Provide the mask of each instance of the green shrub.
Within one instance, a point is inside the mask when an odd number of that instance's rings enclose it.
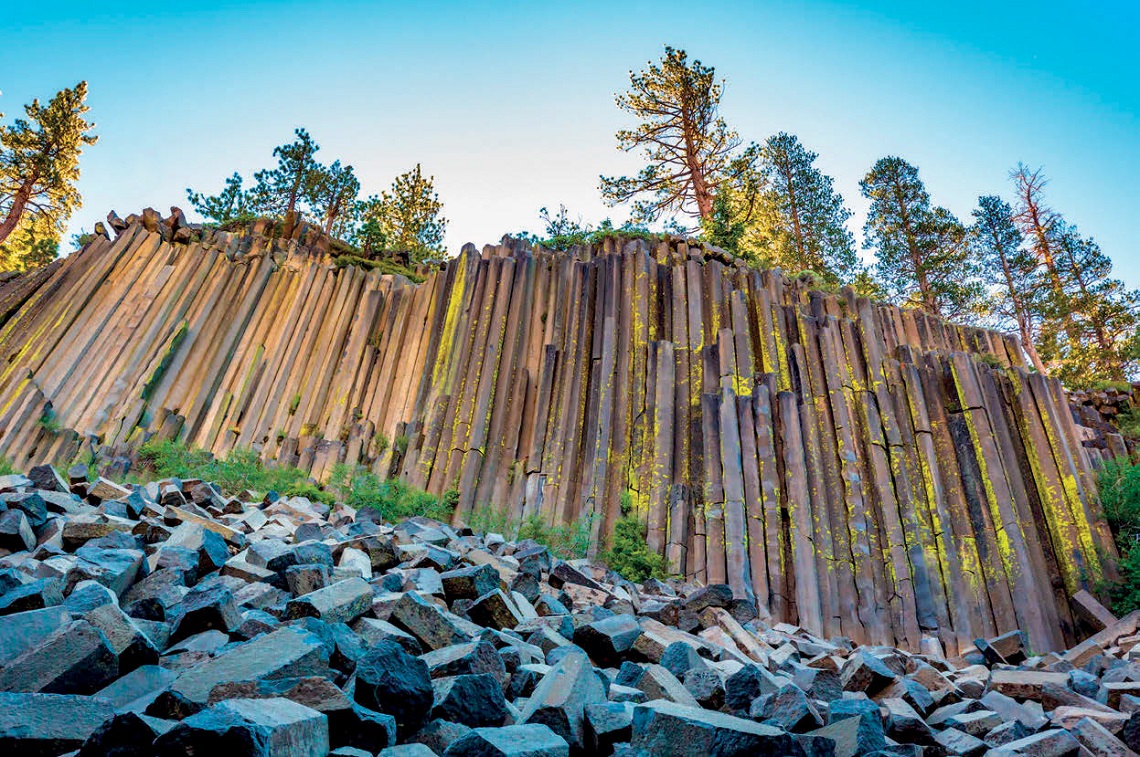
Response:
[[[520,520],[512,519],[505,509],[484,506],[474,510],[467,523],[475,533],[498,533],[515,540],[531,539],[547,547],[553,555],[569,560],[587,557],[591,545],[592,531],[595,516],[591,515],[567,525],[549,526],[541,516],[533,514]]]
[[[1120,393],[1129,394],[1132,387],[1130,382],[1126,381],[1116,381],[1100,379],[1092,381],[1081,387],[1090,391],[1106,391],[1113,389]]]
[[[318,485],[310,481],[306,481],[293,484],[280,493],[289,497],[303,497],[315,502],[320,502],[330,506],[335,503],[335,496],[331,493],[321,489]]]
[[[998,356],[992,353],[983,353],[977,358],[979,362],[991,368],[999,369],[1003,367],[1002,362]]]
[[[468,525],[474,532],[483,534],[492,533],[507,535],[518,529],[517,525],[513,522],[505,508],[496,508],[489,505],[485,505],[475,509],[468,518]]]
[[[829,294],[838,294],[844,285],[838,279],[823,275],[808,268],[797,273],[793,278],[807,285],[810,289],[823,292]]]
[[[1099,472],[1098,479],[1101,503],[1107,520],[1119,546],[1123,548],[1132,545],[1140,535],[1140,465],[1134,465],[1123,457],[1104,463]]]
[[[152,440],[143,444],[138,451],[138,462],[140,467],[151,472],[158,478],[200,478],[200,474],[208,472],[209,467],[215,463],[212,455],[204,450],[192,447],[180,442]]]
[[[140,467],[151,472],[157,478],[194,478],[215,483],[224,491],[231,494],[248,489],[264,493],[273,490],[290,497],[290,491],[305,492],[299,496],[309,496],[316,489],[307,472],[291,466],[265,464],[253,449],[241,447],[233,449],[225,458],[215,458],[206,451],[178,441],[148,441],[140,448],[138,456]]]
[[[390,445],[390,441],[386,435],[382,433],[379,433],[375,435],[373,440],[377,456],[382,455],[387,450]]]
[[[595,516],[591,514],[570,524],[547,526],[544,520],[537,514],[533,514],[522,521],[517,530],[517,539],[531,539],[545,546],[555,555],[563,559],[575,559],[587,557],[591,545],[592,527]]]
[[[642,582],[650,578],[666,578],[664,557],[650,550],[646,542],[645,527],[635,515],[624,515],[615,523],[610,549],[604,554],[603,558],[610,568],[629,581]]]
[[[397,479],[382,480],[378,475],[361,466],[336,465],[329,486],[337,491],[342,501],[355,509],[367,507],[377,510],[385,521],[394,522],[416,516],[422,516],[446,522],[451,518],[457,497],[453,499],[446,494],[443,498],[437,497]]]
[[[1132,406],[1126,411],[1117,415],[1113,422],[1122,435],[1129,438],[1136,438],[1140,439],[1140,410]]]
[[[596,227],[571,218],[566,208],[562,205],[556,214],[551,215],[547,208],[541,208],[539,214],[544,227],[544,232],[542,236],[525,233],[518,235],[537,245],[552,250],[565,250],[578,245],[600,245],[610,238],[621,240],[632,239],[642,239],[651,243],[668,239],[668,233],[652,232],[647,228],[628,221],[616,227],[611,219],[606,218]]]
[[[629,515],[633,510],[634,505],[632,492],[628,489],[624,489],[619,496],[620,510],[622,515]]]
[[[0,475],[11,475],[19,472],[7,458],[0,457]]]
[[[406,453],[409,445],[409,439],[405,434],[400,434],[395,439],[393,445],[394,451],[399,457],[403,457]]]
[[[1121,558],[1118,564],[1119,582],[1109,587],[1108,594],[1113,612],[1119,617],[1140,608],[1140,548],[1135,547],[1126,551],[1122,551]]]
[[[1099,473],[1099,492],[1105,516],[1114,535],[1121,557],[1119,564],[1120,582],[1107,587],[1113,611],[1119,616],[1140,608],[1140,513],[1140,465],[1134,465],[1122,457],[1104,464]]]

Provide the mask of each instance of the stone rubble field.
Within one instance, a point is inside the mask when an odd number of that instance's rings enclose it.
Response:
[[[1018,630],[984,641],[962,658],[946,659],[936,639],[926,636],[920,652],[823,639],[787,623],[769,625],[724,585],[698,587],[671,580],[632,584],[594,562],[560,560],[541,545],[416,518],[395,525],[379,522],[375,512],[249,492],[228,498],[208,482],[170,479],[130,488],[102,478],[90,484],[81,465],[64,475],[48,465],[0,478],[0,755],[414,756],[720,755],[1133,755],[1140,745],[1140,611],[1118,620],[1087,601],[1099,632],[1065,653],[1033,656]]]

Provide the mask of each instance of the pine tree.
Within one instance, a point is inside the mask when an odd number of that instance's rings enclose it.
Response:
[[[442,215],[442,205],[434,188],[434,176],[424,177],[419,163],[415,168],[396,178],[390,190],[369,198],[358,207],[362,225],[356,241],[367,251],[386,249],[408,252],[413,262],[439,259],[446,253],[443,244],[447,221]]]
[[[321,184],[330,178],[321,173],[329,171],[314,160],[314,154],[320,149],[304,128],[295,130],[296,140],[292,143],[274,148],[273,155],[279,160],[276,167],[254,172],[254,186],[244,190],[242,177],[236,172],[226,180],[223,190],[217,195],[209,195],[187,188],[187,199],[198,213],[217,223],[245,220],[260,216],[281,219],[289,212],[314,209],[301,206],[316,191],[324,192]],[[323,205],[318,212],[324,218],[326,209]],[[339,161],[333,165],[339,169]],[[349,203],[355,202],[355,194]]]
[[[1021,339],[1023,348],[1035,368],[1042,373],[1046,373],[1046,368],[1036,348],[1041,279],[1041,271],[1036,259],[1023,245],[1023,237],[1015,223],[1011,206],[996,195],[978,197],[978,206],[973,212],[975,221],[970,230],[970,242],[976,258],[980,263],[985,283],[999,293],[993,300],[995,313],[1002,320],[1001,325],[1014,325]]]
[[[1112,278],[1112,262],[1093,239],[1083,236],[1047,203],[1043,192],[1048,183],[1041,169],[1032,170],[1021,164],[1010,174],[1018,193],[1014,221],[1027,239],[1026,248],[1040,269],[1040,284],[1035,290],[1032,306],[1040,316],[1038,352],[1052,373],[1070,385],[1085,385],[1097,380],[1121,380],[1135,375],[1140,357],[1140,293],[1128,290],[1119,280]]]
[[[619,130],[616,135],[619,149],[628,152],[642,149],[647,165],[634,177],[600,177],[602,197],[611,205],[632,202],[635,223],[652,223],[663,215],[680,214],[700,221],[712,216],[717,189],[729,173],[740,139],[719,114],[719,106],[725,85],[715,77],[715,69],[696,60],[690,62],[685,51],[666,46],[660,63],[650,63],[647,70],[630,73],[630,90],[615,96],[618,107],[640,121],[635,128]]]
[[[253,177],[255,185],[250,191],[251,203],[257,214],[280,217],[298,209],[298,203],[303,200],[306,187],[312,182],[312,175],[318,166],[313,156],[320,148],[303,127],[295,130],[296,141],[275,148],[273,154],[279,161],[275,168],[256,172]]]
[[[1070,385],[1086,384],[1094,380],[1121,381],[1135,375],[1139,355],[1135,353],[1137,332],[1140,327],[1140,292],[1128,290],[1120,280],[1112,278],[1112,262],[1092,237],[1083,237],[1075,226],[1060,222],[1053,228],[1053,246],[1058,273],[1064,285],[1063,298],[1050,298],[1045,313],[1056,325],[1052,330],[1050,353],[1062,364],[1057,374]],[[1059,339],[1062,331],[1068,332],[1069,339]],[[1057,352],[1053,345],[1068,347]]]
[[[324,232],[339,238],[347,235],[354,221],[356,201],[360,188],[360,184],[351,165],[343,166],[338,160],[328,167],[317,165],[310,171],[305,190],[305,199],[313,213],[322,219]]]
[[[775,207],[772,193],[768,189],[767,181],[759,169],[761,146],[752,143],[732,159],[714,198],[712,214],[700,220],[700,225],[704,238],[711,243],[736,255],[757,266],[770,267],[778,265],[769,238],[757,230],[769,228],[776,224]]]
[[[982,306],[983,292],[968,245],[964,226],[945,208],[933,207],[917,168],[898,157],[886,157],[878,161],[860,184],[863,194],[871,203],[864,231],[867,246],[877,252],[876,272],[889,294],[900,304],[917,308],[946,319],[972,321]]]
[[[1047,283],[1056,299],[1062,299],[1064,286],[1056,259],[1056,228],[1062,219],[1044,200],[1043,191],[1048,182],[1040,169],[1032,170],[1020,163],[1009,175],[1016,185],[1017,205],[1014,217],[1015,222],[1027,240],[1029,248],[1045,271]]]
[[[759,232],[765,237],[776,263],[789,272],[811,270],[832,284],[851,280],[859,270],[859,262],[854,247],[854,237],[845,225],[851,214],[834,188],[832,179],[820,171],[814,164],[818,154],[804,148],[796,136],[782,132],[769,138],[762,149],[760,172],[765,181],[766,200],[771,210],[769,224]]]
[[[208,196],[187,188],[187,198],[196,211],[202,215],[220,224],[251,219],[256,216],[250,194],[243,189],[243,178],[236,172],[226,180],[224,188],[218,195]]]
[[[34,269],[48,264],[58,256],[60,241],[60,233],[58,228],[47,216],[35,214],[26,214],[14,231],[0,246],[0,271],[22,271]]]
[[[702,221],[703,234],[706,241],[710,244],[740,255],[741,242],[747,227],[746,221],[735,211],[731,199],[731,192],[721,190],[714,199],[712,212],[709,217]]]
[[[26,118],[17,118],[11,126],[0,126],[0,236],[5,266],[17,269],[33,267],[54,258],[63,228],[74,209],[81,205],[81,196],[76,187],[80,175],[79,160],[84,147],[95,144],[98,138],[90,133],[94,126],[83,117],[90,110],[86,104],[87,84],[81,81],[76,87],[59,91],[44,107],[37,99],[25,107]]]

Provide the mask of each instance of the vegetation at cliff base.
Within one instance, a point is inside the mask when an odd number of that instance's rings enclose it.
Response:
[[[646,542],[644,523],[635,517],[624,516],[615,523],[611,539],[611,546],[604,554],[603,558],[610,568],[628,580],[640,583],[650,578],[666,578],[664,558],[659,554],[650,550]]]
[[[584,558],[589,554],[594,517],[582,518],[571,524],[549,526],[545,519],[535,513],[520,519],[511,518],[505,509],[491,506],[475,508],[468,519],[468,525],[475,533],[498,533],[509,539],[519,540],[530,539],[548,548],[553,555],[566,560]]]
[[[650,550],[646,538],[646,526],[635,513],[631,493],[627,490],[622,493],[620,502],[621,516],[615,523],[610,539],[610,547],[602,556],[610,568],[629,581],[642,582],[650,578],[666,578],[664,556]]]
[[[154,478],[199,479],[218,484],[228,495],[247,490],[264,493],[272,490],[286,496],[298,496],[329,504],[341,502],[357,509],[366,507],[379,511],[383,519],[393,522],[416,516],[423,516],[443,521],[449,520],[458,500],[457,492],[449,491],[439,498],[397,479],[385,480],[362,466],[336,465],[326,486],[321,486],[304,471],[296,467],[263,462],[255,451],[246,447],[236,448],[224,457],[216,458],[206,451],[181,442],[152,440],[141,445],[138,456],[139,466]]]
[[[320,501],[331,502],[331,496],[319,490],[306,472],[295,467],[263,463],[255,451],[247,447],[237,447],[223,457],[215,457],[209,452],[182,442],[167,440],[151,440],[141,446],[138,453],[139,466],[157,478],[199,479],[219,485],[224,492],[231,494],[246,490],[264,493],[272,490],[287,496],[303,496]]]
[[[1120,556],[1119,568],[1120,580],[1108,588],[1113,612],[1119,616],[1140,608],[1140,464],[1134,464],[1123,457],[1105,463],[1099,472],[1098,483],[1101,502],[1105,515],[1116,541]]]
[[[422,516],[446,522],[450,520],[458,500],[458,493],[452,490],[439,497],[412,486],[398,479],[385,479],[363,467],[338,464],[333,470],[327,488],[336,494],[336,499],[356,509],[369,508],[377,510],[386,521],[395,522],[411,517]]]

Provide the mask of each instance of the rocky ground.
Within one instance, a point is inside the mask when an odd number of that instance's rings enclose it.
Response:
[[[418,518],[395,525],[377,522],[371,511],[250,493],[228,498],[207,482],[166,480],[134,488],[42,466],[25,475],[0,476],[0,752],[7,755],[563,755],[1131,755],[1140,745],[1140,612],[1118,620],[1091,607],[1103,630],[1066,653],[1029,657],[1020,632],[985,641],[963,659],[945,659],[934,638],[919,653],[818,638],[786,623],[770,627],[724,586],[697,587],[670,581],[633,585],[599,565],[559,560],[534,541],[513,542]]]

